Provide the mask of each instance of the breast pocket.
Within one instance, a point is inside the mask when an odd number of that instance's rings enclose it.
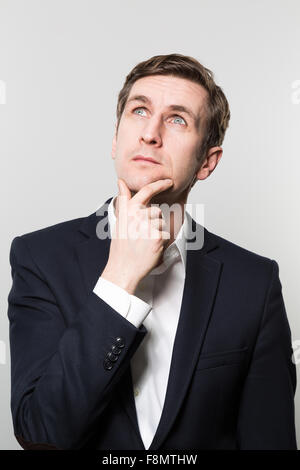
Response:
[[[206,369],[216,368],[222,366],[238,364],[242,363],[245,359],[248,348],[247,346],[242,348],[212,352],[213,353],[205,353],[200,355],[196,367],[196,371],[200,371]]]

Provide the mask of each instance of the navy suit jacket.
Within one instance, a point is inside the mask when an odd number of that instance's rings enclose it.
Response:
[[[8,296],[8,316],[10,324],[11,382],[11,407],[15,437],[24,449],[83,449],[124,450],[145,449],[138,426],[133,390],[130,360],[148,332],[143,323],[138,329],[94,293],[93,289],[107,262],[111,238],[101,239],[96,235],[96,226],[100,219],[108,225],[107,210],[101,216],[98,211],[89,216],[64,222],[13,238],[11,246],[10,259],[13,283]],[[186,275],[179,321],[175,339],[167,388],[161,419],[149,450],[216,449],[297,449],[294,416],[294,397],[296,386],[296,369],[292,357],[291,334],[283,300],[277,262],[249,251],[204,229],[204,244],[200,250],[187,250]],[[196,221],[191,218],[194,233]],[[105,202],[105,208],[112,198]]]

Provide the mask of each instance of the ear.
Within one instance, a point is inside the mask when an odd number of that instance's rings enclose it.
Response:
[[[112,159],[115,159],[116,146],[117,136],[117,122],[115,125],[115,131],[112,142],[112,146],[111,155]]]
[[[211,147],[208,151],[206,157],[196,175],[196,179],[202,180],[206,179],[214,170],[222,156],[223,152],[222,148],[220,147]]]

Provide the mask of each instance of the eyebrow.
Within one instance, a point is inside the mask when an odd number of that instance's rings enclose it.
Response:
[[[193,111],[185,106],[177,104],[173,104],[168,106],[168,109],[185,113],[189,115],[194,121],[196,124],[199,120],[199,117],[196,116]],[[133,101],[140,101],[144,103],[147,103],[152,104],[151,99],[144,95],[135,95],[128,99],[126,104],[127,104]]]

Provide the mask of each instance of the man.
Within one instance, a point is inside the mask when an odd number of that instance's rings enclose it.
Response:
[[[296,370],[292,359],[291,334],[282,295],[277,262],[242,248],[210,232],[203,226],[203,242],[198,249],[187,249],[188,241],[200,226],[184,209],[188,195],[195,182],[207,178],[214,170],[222,155],[221,146],[230,117],[229,106],[223,91],[215,84],[212,73],[193,58],[177,54],[151,57],[138,65],[128,75],[118,98],[117,121],[112,150],[120,190],[96,212],[86,217],[64,222],[13,239],[10,256],[13,283],[9,296],[11,363],[11,405],[15,436],[24,449],[256,449],[296,449],[294,414],[294,395],[296,387]],[[108,228],[109,236],[103,237],[104,227]],[[176,211],[168,211],[175,204]]]

